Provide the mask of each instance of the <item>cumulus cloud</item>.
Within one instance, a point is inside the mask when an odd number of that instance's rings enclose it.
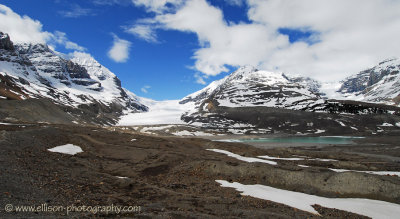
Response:
[[[6,6],[0,4],[0,20],[3,22],[0,22],[0,31],[10,34],[11,40],[15,43],[48,43],[54,51],[57,45],[61,45],[67,49],[71,50],[84,51],[87,49],[69,40],[64,32],[56,31],[52,33],[42,30],[42,24],[38,21],[31,18],[27,16],[21,16],[14,12]]]
[[[85,8],[83,8],[77,4],[73,4],[71,10],[65,11],[59,11],[59,14],[63,16],[63,17],[72,18],[76,18],[84,16],[91,16],[95,15],[93,9]]]
[[[150,87],[152,86],[146,85],[140,89],[142,90],[141,91],[144,93],[148,93],[148,89],[152,88]]]
[[[377,1],[353,0],[354,1],[342,0],[331,1],[325,0],[246,0],[249,23],[235,23],[225,20],[223,12],[220,8],[215,7],[205,0],[189,0],[184,2],[176,0],[156,0],[150,1],[134,0],[134,3],[154,12],[153,20],[155,24],[167,29],[193,33],[197,35],[200,47],[192,54],[195,60],[194,68],[206,75],[215,75],[228,70],[227,66],[252,65],[262,69],[299,74],[310,76],[323,81],[342,79],[343,77],[374,65],[388,57],[400,56],[400,46],[397,42],[400,36],[400,1],[387,0]],[[282,28],[286,28],[294,30],[306,30],[314,33],[309,39],[294,42],[290,42],[288,36],[278,31]]]
[[[128,41],[123,39],[120,39],[117,35],[113,34],[113,38],[114,38],[112,47],[110,49],[108,52],[108,54],[109,58],[110,58],[116,62],[120,63],[128,61],[131,43],[131,42]]]
[[[0,4],[0,31],[4,32],[9,34],[13,42],[22,43],[26,42],[27,43],[46,43],[50,39],[52,34],[48,32],[42,30],[42,25],[38,20],[34,20],[27,16],[21,16],[14,12],[6,6]]]
[[[264,1],[248,0],[249,8],[248,15],[250,20],[275,29],[280,27],[301,28],[309,28],[319,33],[319,42],[310,46],[301,43],[289,44],[273,53],[268,61],[263,61],[262,66],[269,69],[275,68],[283,71],[300,73],[304,75],[311,76],[321,80],[331,79],[335,80],[342,78],[350,73],[354,73],[363,69],[374,65],[386,58],[400,55],[400,45],[395,43],[400,37],[400,23],[400,2],[391,0],[373,1],[354,0],[350,1],[343,0],[329,1],[324,0],[282,1]]]

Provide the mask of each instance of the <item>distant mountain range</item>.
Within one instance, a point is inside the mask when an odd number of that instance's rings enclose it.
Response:
[[[313,79],[289,76],[282,73],[270,72],[258,70],[252,67],[247,66],[240,68],[225,78],[213,82],[201,90],[187,96],[181,100],[179,104],[195,106],[189,109],[183,114],[182,118],[186,123],[210,129],[216,129],[236,133],[272,133],[281,132],[295,134],[307,134],[327,132],[333,134],[361,132],[377,133],[377,127],[381,124],[387,123],[393,126],[399,122],[400,108],[392,105],[379,104],[381,103],[392,104],[393,96],[384,96],[393,93],[398,96],[399,92],[394,91],[398,87],[390,85],[400,80],[388,79],[398,75],[396,71],[380,73],[381,77],[362,89],[357,90],[357,95],[353,95],[355,99],[362,95],[369,98],[373,89],[385,89],[385,93],[380,92],[376,95],[384,98],[369,99],[368,103],[349,99],[350,90],[345,91],[346,81],[342,82],[341,99],[331,99],[320,91],[321,84]],[[378,69],[396,69],[390,67]],[[360,80],[357,76],[354,81]]]
[[[287,74],[259,70],[249,66],[244,66],[222,79],[213,82],[204,88],[183,98],[179,103],[188,107],[181,119],[192,124],[201,120],[205,124],[211,120],[204,118],[210,115],[221,115],[229,109],[236,108],[246,109],[246,111],[256,110],[261,107],[311,112],[317,112],[363,114],[380,112],[392,113],[398,109],[389,106],[368,104],[373,103],[400,106],[400,60],[392,58],[382,62],[376,66],[349,77],[342,81],[340,87],[336,92],[337,100],[333,100],[321,91],[321,83],[310,78],[291,76]],[[43,99],[49,100],[59,106],[61,111],[67,112],[72,117],[65,120],[88,120],[89,124],[101,120],[100,124],[115,124],[121,115],[128,113],[146,112],[149,108],[136,95],[121,87],[121,82],[118,77],[88,54],[75,52],[72,56],[58,53],[52,50],[46,44],[14,44],[8,35],[0,32],[0,99],[17,100],[32,99],[39,101]],[[364,101],[354,103],[348,100]]]

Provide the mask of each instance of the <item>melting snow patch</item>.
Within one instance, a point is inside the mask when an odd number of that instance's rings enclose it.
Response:
[[[300,165],[300,164],[297,166],[307,168],[311,166],[304,165]]]
[[[349,127],[354,130],[359,130],[355,127],[351,127],[353,126]]]
[[[303,193],[284,190],[258,184],[254,185],[244,185],[236,182],[230,183],[224,180],[215,180],[223,187],[233,188],[240,192],[244,195],[271,201],[287,205],[294,208],[312,213],[318,215],[320,214],[311,206],[317,204],[329,208],[334,208],[374,218],[397,218],[400,211],[400,205],[388,202],[367,199],[355,198],[327,198]]]
[[[131,139],[131,141],[136,141],[138,139]]]
[[[213,136],[213,134],[203,132],[199,131],[192,132],[185,130],[181,131],[180,131],[173,133],[172,134],[176,136]]]
[[[316,134],[320,133],[324,133],[326,130],[317,129],[315,133]]]
[[[257,156],[260,158],[276,160],[293,160],[291,161],[296,160],[296,161],[299,160],[304,160],[304,158],[287,158],[273,157],[266,155],[262,155],[264,156]]]
[[[83,152],[83,149],[82,151],[81,147],[73,145],[74,144],[68,144],[59,146],[49,149],[48,150],[48,151],[53,152],[62,153],[64,154],[75,155],[75,154]]]
[[[339,161],[334,159],[328,159],[316,158],[312,158],[307,160],[313,160],[325,162],[334,161]]]
[[[222,153],[227,155],[227,156],[235,158],[239,160],[252,163],[252,162],[256,162],[265,163],[273,165],[277,165],[277,163],[273,161],[265,160],[257,158],[248,157],[244,157],[233,153],[225,150],[215,149],[208,149],[206,150],[213,151],[218,153]]]
[[[393,127],[393,125],[389,123],[385,123],[387,122],[383,123],[383,124],[379,126],[389,127]],[[397,124],[396,123],[396,125],[397,125]]]
[[[220,140],[215,140],[213,141],[226,142],[242,142],[240,140],[234,139],[222,139]]]
[[[394,175],[400,177],[400,172],[392,171],[360,171],[354,170],[340,169],[328,168],[331,170],[335,172],[348,172],[350,171],[363,173],[379,175],[389,175],[393,176]]]
[[[338,122],[341,126],[345,127],[346,126],[343,122],[336,120],[336,122]]]
[[[325,162],[332,161],[339,161],[337,160],[331,159],[315,158],[308,158],[310,157],[301,158],[297,157],[293,158],[287,158],[273,157],[266,155],[262,155],[264,156],[257,156],[260,158],[274,160],[289,160],[293,161],[304,160],[312,160]]]
[[[116,178],[123,179],[128,179],[128,177],[116,176],[115,175]]]

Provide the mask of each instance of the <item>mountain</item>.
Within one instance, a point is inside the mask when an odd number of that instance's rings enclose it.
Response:
[[[181,119],[187,123],[209,129],[214,129],[224,132],[231,132],[235,134],[243,133],[250,134],[273,133],[307,134],[320,133],[340,134],[361,132],[376,133],[378,125],[386,123],[397,124],[400,120],[400,108],[391,106],[347,100],[334,100],[322,97],[319,91],[321,84],[313,79],[296,76],[289,76],[281,73],[261,71],[249,66],[240,68],[231,74],[220,80],[214,82],[202,89],[185,97],[179,103],[183,105],[193,106],[182,115]]]
[[[64,111],[68,111],[65,107],[69,107],[69,114],[77,109],[84,110],[88,116],[99,118],[105,116],[110,118],[107,123],[111,124],[116,122],[116,121],[123,111],[139,112],[146,111],[147,107],[139,102],[135,95],[121,87],[121,82],[116,75],[100,64],[95,59],[89,55],[84,53],[74,53],[72,58],[69,58],[52,50],[46,44],[14,44],[8,35],[0,32],[0,97],[12,100],[39,99],[47,99],[60,106],[64,107]],[[79,118],[83,119],[81,115]]]
[[[340,92],[345,98],[368,102],[381,103],[391,105],[395,105],[400,106],[400,59],[396,58],[392,58],[386,60],[371,68],[360,72],[354,75],[347,78],[341,82],[342,84],[338,92]]]
[[[309,85],[307,81],[296,78],[290,78],[282,73],[278,73],[258,70],[250,66],[246,66],[240,68],[228,76],[220,80],[213,82],[208,86],[201,90],[185,97],[181,102],[183,104],[190,102],[195,102],[198,107],[206,100],[214,105],[229,107],[247,107],[258,106],[273,107],[289,109],[309,109],[314,105],[319,104],[324,102],[314,86]],[[209,103],[204,109],[211,107]]]

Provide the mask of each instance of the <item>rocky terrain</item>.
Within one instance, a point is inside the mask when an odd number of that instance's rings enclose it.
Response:
[[[390,136],[370,138],[351,146],[331,146],[321,147],[317,145],[304,147],[261,149],[237,143],[216,142],[203,139],[151,136],[129,129],[112,127],[107,129],[91,126],[35,124],[0,124],[1,196],[0,200],[2,207],[11,202],[14,205],[39,205],[45,203],[49,205],[126,205],[141,206],[140,211],[131,213],[112,213],[69,212],[68,217],[114,217],[153,218],[219,218],[223,217],[238,218],[335,218],[367,218],[360,215],[324,206],[314,205],[320,216],[278,203],[242,195],[233,189],[221,187],[215,180],[224,180],[246,184],[259,184],[321,196],[343,198],[355,197],[379,200],[400,204],[400,177],[391,174],[381,175],[365,173],[361,171],[400,171],[398,137]],[[277,157],[308,157],[302,160],[275,160],[278,165],[256,162],[250,163],[206,149],[226,150],[247,158],[265,155]],[[7,218],[42,218],[67,217],[66,212],[6,212],[2,208],[0,215]],[[84,152],[72,155],[50,152],[48,149],[65,144],[72,144],[80,146]],[[331,169],[347,169],[356,170],[361,172],[338,172]]]

